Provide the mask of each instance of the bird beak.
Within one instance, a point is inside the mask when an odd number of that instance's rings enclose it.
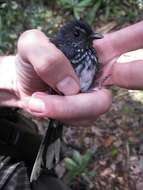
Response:
[[[101,33],[94,32],[90,35],[90,39],[95,40],[96,39],[100,39],[104,37]]]

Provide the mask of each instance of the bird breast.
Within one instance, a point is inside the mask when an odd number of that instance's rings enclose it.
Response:
[[[95,78],[96,74],[98,70],[98,62],[95,52],[90,50],[91,49],[87,50],[86,51],[82,56],[81,55],[79,59],[72,60],[73,65],[74,63],[74,68],[76,73],[80,80],[80,86],[81,92],[86,92],[91,86]]]

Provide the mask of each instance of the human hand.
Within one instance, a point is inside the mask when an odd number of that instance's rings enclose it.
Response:
[[[42,32],[36,30],[32,30],[26,32],[22,34],[18,42],[18,48],[16,57],[13,57],[13,63],[15,63],[16,72],[14,72],[16,76],[12,83],[13,83],[13,90],[15,95],[14,104],[10,102],[6,104],[10,106],[13,105],[21,108],[25,110],[38,117],[47,117],[57,119],[72,124],[92,122],[94,120],[101,114],[108,110],[110,106],[111,102],[111,96],[109,91],[105,89],[98,90],[92,93],[77,94],[79,91],[79,83],[78,79],[73,70],[69,62],[62,52],[55,47]],[[66,95],[64,96],[52,95],[48,94],[48,85],[55,89]],[[63,80],[65,77],[65,81]]]
[[[129,89],[143,89],[143,60],[138,60],[130,62],[123,63],[118,63],[118,59],[121,54],[138,49],[143,47],[143,21],[138,23],[130,26],[120,30],[113,33],[107,34],[103,39],[96,41],[94,41],[94,47],[96,48],[99,59],[103,66],[102,73],[98,80],[99,83],[104,83],[101,85],[117,85],[117,86]]]

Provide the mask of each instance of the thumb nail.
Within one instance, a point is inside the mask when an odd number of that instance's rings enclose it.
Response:
[[[28,107],[30,110],[31,111],[39,113],[45,112],[45,108],[46,110],[45,105],[45,104],[41,99],[35,98],[30,98],[29,102],[28,103]]]
[[[77,94],[79,91],[79,87],[78,83],[71,77],[69,76],[63,79],[63,80],[58,83],[56,87],[57,87],[57,89],[65,95],[70,95]]]

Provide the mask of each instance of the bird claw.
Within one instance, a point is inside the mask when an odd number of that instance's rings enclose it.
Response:
[[[98,90],[101,90],[104,86],[105,81],[107,81],[111,76],[111,74],[108,75],[98,81],[96,81],[95,86],[96,87],[97,87]],[[95,89],[95,90],[96,90],[97,89]]]

